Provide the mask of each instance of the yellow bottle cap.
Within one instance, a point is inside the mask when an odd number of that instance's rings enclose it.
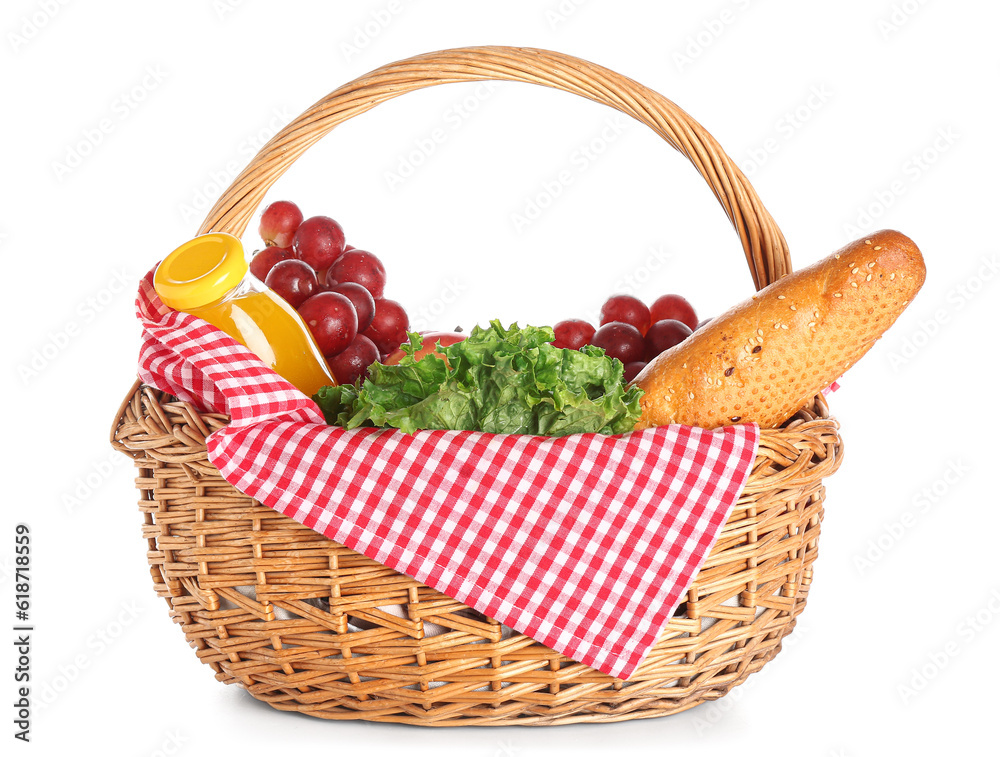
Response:
[[[154,287],[164,304],[175,310],[187,310],[204,306],[218,300],[241,282],[248,272],[248,265],[241,241],[235,236],[225,233],[209,233],[195,238],[178,247],[161,262],[154,273]]]

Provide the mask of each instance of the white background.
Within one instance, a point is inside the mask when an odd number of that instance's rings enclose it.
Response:
[[[0,248],[5,272],[4,504],[0,534],[0,629],[14,626],[13,538],[17,521],[32,527],[33,719],[29,750],[52,756],[89,742],[112,754],[213,754],[296,749],[296,754],[396,754],[448,750],[475,756],[614,753],[873,755],[997,750],[995,723],[1000,634],[995,409],[998,244],[995,233],[998,193],[997,4],[983,1],[710,2],[461,2],[269,3],[259,0],[166,4],[8,0],[0,17],[3,177],[0,187]],[[131,305],[137,280],[158,258],[194,234],[209,204],[275,130],[330,90],[386,62],[437,49],[478,44],[542,46],[594,60],[666,94],[706,126],[748,175],[789,241],[795,266],[806,265],[875,228],[893,227],[913,237],[926,256],[928,280],[920,296],[875,349],[846,376],[832,402],[846,441],[846,462],[829,482],[827,511],[808,609],[780,657],[724,699],[666,719],[542,729],[431,729],[323,721],[274,711],[234,687],[224,687],[195,657],[150,586],[131,469],[106,443],[112,417],[134,376],[139,336]],[[456,84],[402,97],[342,126],[299,161],[268,195],[341,220],[350,242],[382,256],[389,273],[387,292],[427,326],[446,329],[495,318],[537,323],[592,316],[608,294],[629,289],[648,301],[665,292],[684,293],[706,317],[750,295],[751,285],[737,237],[695,170],[647,129],[589,101],[537,87],[505,83],[492,90]],[[13,740],[14,646],[4,642],[0,671],[4,754]],[[513,222],[533,201],[548,207],[525,227]],[[419,142],[437,129],[447,136],[428,156]],[[555,196],[545,186],[567,169],[573,179]],[[256,247],[255,221],[244,241]]]

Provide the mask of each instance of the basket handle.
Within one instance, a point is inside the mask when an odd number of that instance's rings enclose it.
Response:
[[[614,108],[646,124],[691,161],[710,186],[739,235],[755,285],[759,290],[791,271],[789,252],[784,237],[746,178],[709,133],[677,105],[651,89],[600,66],[578,58],[542,49],[491,46],[459,48],[420,55],[381,67],[333,91],[286,126],[262,148],[211,209],[198,234],[221,230],[240,237],[269,188],[309,147],[341,123],[385,101],[414,90],[445,83],[493,80],[507,80],[538,84],[577,94]]]

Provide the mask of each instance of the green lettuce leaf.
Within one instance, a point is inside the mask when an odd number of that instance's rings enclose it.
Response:
[[[351,429],[362,426],[393,427],[410,434],[419,429],[481,430],[485,432],[557,436],[587,432],[617,434],[631,431],[640,414],[641,389],[624,386],[622,362],[605,356],[603,349],[588,345],[577,351],[552,347],[554,335],[552,328],[512,325],[506,329],[496,320],[486,328],[476,327],[465,340],[439,349],[444,359],[432,353],[417,361],[412,354],[422,346],[421,336],[409,333],[409,343],[402,346],[407,355],[396,365],[373,364],[368,379],[359,385],[324,386],[315,397],[328,423]]]

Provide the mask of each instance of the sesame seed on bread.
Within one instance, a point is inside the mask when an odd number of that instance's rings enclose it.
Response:
[[[857,362],[895,321],[925,281],[925,268],[921,252],[910,239],[896,231],[884,230],[858,240],[814,264],[785,276],[711,321],[681,343],[655,357],[632,382],[644,390],[637,429],[674,423],[708,428],[753,421],[765,428],[776,428]]]

